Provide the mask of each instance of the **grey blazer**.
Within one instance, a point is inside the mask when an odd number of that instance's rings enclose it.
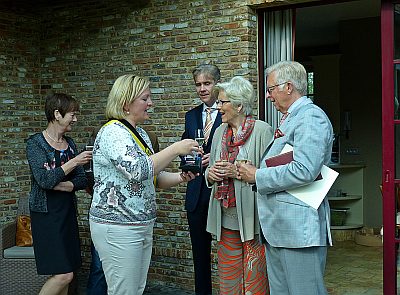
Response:
[[[258,201],[259,217],[264,236],[269,244],[275,247],[296,248],[331,245],[330,222],[330,213],[328,201],[326,197],[317,210],[311,207],[289,194],[286,190],[307,184],[313,181],[319,174],[323,165],[329,164],[333,140],[333,130],[329,119],[322,109],[312,103],[309,98],[301,97],[289,109],[289,115],[279,128],[284,135],[274,140],[273,144],[264,153],[260,168],[256,172],[256,182],[258,194]],[[280,153],[285,144],[293,145],[294,155],[294,161],[284,165],[266,168],[265,159]]]

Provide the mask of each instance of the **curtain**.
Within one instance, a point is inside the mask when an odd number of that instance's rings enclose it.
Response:
[[[264,67],[266,68],[274,63],[285,60],[293,60],[293,49],[294,45],[293,36],[293,10],[285,10],[281,11],[269,11],[265,12],[265,30],[266,50],[264,58],[265,63]],[[265,107],[266,121],[271,125],[274,131],[278,127],[280,119],[282,115],[275,108],[268,98]],[[265,84],[266,82],[266,76],[265,78]]]

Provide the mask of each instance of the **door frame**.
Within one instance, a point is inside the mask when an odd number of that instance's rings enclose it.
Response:
[[[395,188],[396,184],[400,183],[395,177],[395,124],[399,124],[400,121],[394,119],[394,99],[395,95],[394,84],[394,68],[396,64],[400,64],[400,60],[394,60],[394,4],[399,1],[387,0],[381,0],[381,51],[382,73],[382,185],[383,207],[383,225],[384,229],[383,244],[383,294],[397,294],[397,258],[396,251],[399,241],[396,237],[396,209]]]

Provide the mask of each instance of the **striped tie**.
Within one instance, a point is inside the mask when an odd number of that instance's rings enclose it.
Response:
[[[209,107],[205,109],[206,113],[207,113],[206,118],[205,124],[203,132],[205,140],[205,144],[207,144],[209,138],[213,123],[212,121],[211,112],[212,111],[210,107]]]

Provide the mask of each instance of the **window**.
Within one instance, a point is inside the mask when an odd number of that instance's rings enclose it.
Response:
[[[314,101],[314,72],[307,72],[307,93],[308,97]]]

